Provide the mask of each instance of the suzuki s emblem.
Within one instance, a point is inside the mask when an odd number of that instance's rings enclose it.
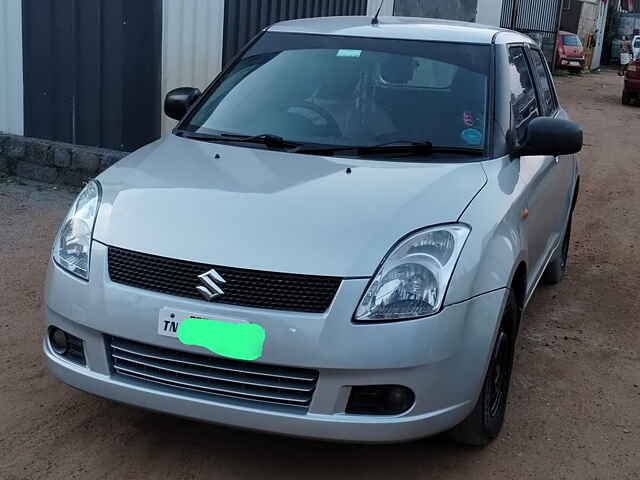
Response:
[[[225,293],[219,285],[227,282],[222,277],[215,269],[211,269],[210,271],[198,276],[202,284],[202,285],[195,287],[199,292],[207,301],[211,301],[217,297]]]

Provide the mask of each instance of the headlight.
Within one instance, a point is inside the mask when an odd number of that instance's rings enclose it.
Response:
[[[92,181],[84,188],[75,201],[61,226],[54,243],[52,255],[54,260],[60,267],[81,278],[88,280],[89,276],[91,245],[95,222],[100,202],[101,191],[98,182]]]
[[[412,235],[398,244],[387,256],[376,273],[360,303],[355,314],[355,320],[368,322],[411,319],[436,314],[441,308],[446,290],[461,251],[470,232],[470,228],[462,224],[453,224],[426,229]]]

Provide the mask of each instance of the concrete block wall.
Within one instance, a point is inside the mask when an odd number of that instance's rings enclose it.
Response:
[[[117,151],[95,148],[12,135],[0,134],[0,172],[9,175],[14,175],[28,179],[48,183],[56,183],[80,187],[125,156],[126,152]]]

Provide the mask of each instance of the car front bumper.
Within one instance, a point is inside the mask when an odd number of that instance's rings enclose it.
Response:
[[[367,279],[344,280],[329,310],[323,314],[305,314],[235,307],[175,297],[128,287],[110,282],[107,270],[107,247],[93,242],[91,278],[89,284],[69,275],[53,263],[49,266],[45,298],[45,328],[56,326],[83,340],[87,366],[74,364],[56,354],[45,334],[44,349],[50,371],[64,383],[103,397],[157,411],[237,427],[303,437],[352,442],[398,442],[432,435],[453,427],[470,413],[480,392],[494,341],[495,334],[508,294],[506,289],[491,292],[445,308],[437,315],[422,319],[393,323],[358,325],[350,321],[356,305],[368,283]],[[245,320],[262,325],[268,335],[260,363],[317,369],[319,376],[309,409],[290,411],[277,405],[212,395],[204,395],[121,376],[114,372],[106,339],[112,336],[184,352],[207,354],[204,349],[183,345],[176,339],[157,335],[158,311],[167,306],[196,313],[205,313],[221,320]],[[362,385],[401,385],[410,388],[416,395],[415,404],[402,415],[388,416],[345,414],[351,387]]]
[[[563,67],[575,68],[576,67],[584,67],[585,62],[585,58],[576,58],[566,57],[561,59],[559,63]]]

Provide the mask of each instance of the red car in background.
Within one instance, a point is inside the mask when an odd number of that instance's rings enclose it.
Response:
[[[630,105],[635,99],[636,103],[640,98],[640,60],[636,59],[630,63],[625,72],[624,90],[622,96],[622,103],[625,105]]]
[[[580,39],[576,34],[563,31],[559,31],[557,39],[557,48],[556,63],[557,67],[566,69],[572,73],[578,73],[583,70],[585,63],[585,54],[583,46]]]

